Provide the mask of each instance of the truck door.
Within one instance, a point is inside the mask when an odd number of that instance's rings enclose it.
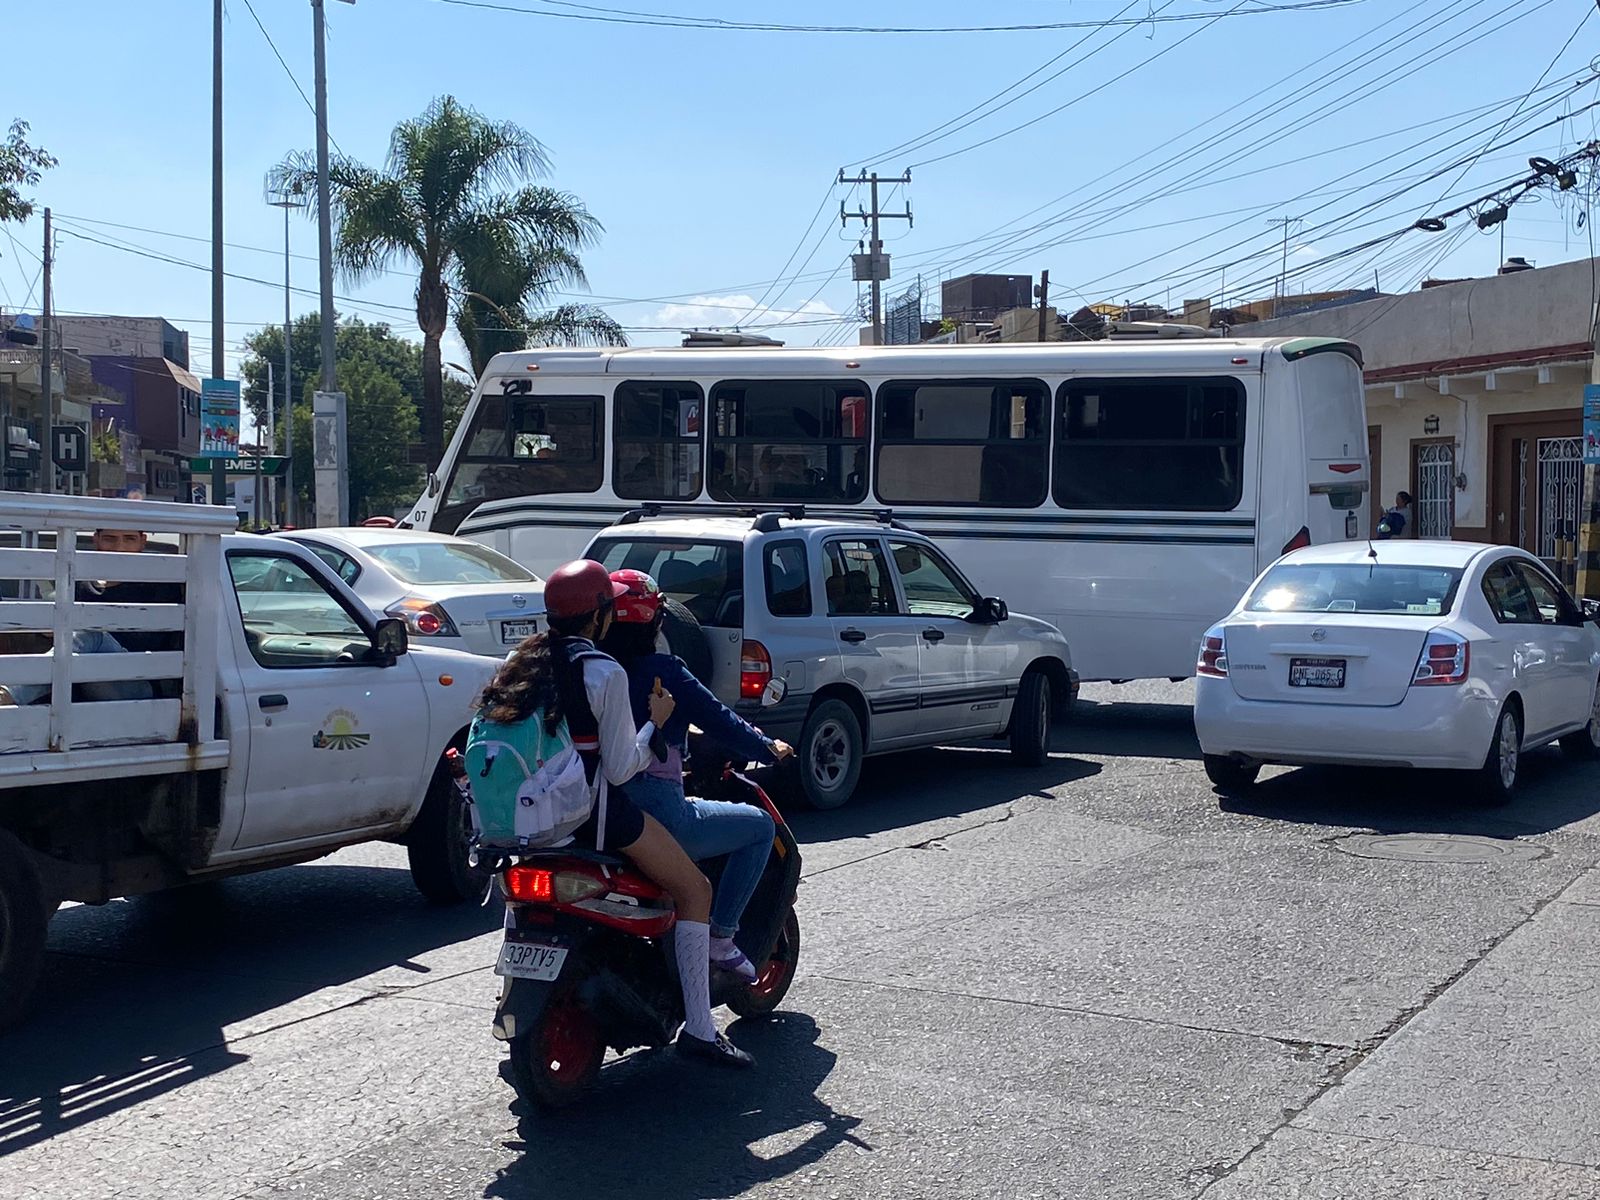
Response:
[[[228,552],[227,562],[242,623],[223,616],[238,646],[239,672],[249,727],[245,809],[234,849],[328,839],[331,835],[393,824],[404,817],[424,785],[429,747],[417,731],[427,728],[425,706],[418,668],[408,655],[386,668],[370,660],[370,619],[293,552],[251,549]]]

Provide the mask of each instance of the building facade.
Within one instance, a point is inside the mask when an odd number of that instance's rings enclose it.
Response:
[[[1414,497],[1412,532],[1415,536],[1477,540],[1520,546],[1543,558],[1569,582],[1573,581],[1582,488],[1581,393],[1590,376],[1600,261],[1587,259],[1552,267],[1513,271],[1251,324],[1238,332],[1257,337],[1309,334],[1349,339],[1363,348],[1370,452],[1375,483],[1369,515],[1373,523],[1401,489]]]

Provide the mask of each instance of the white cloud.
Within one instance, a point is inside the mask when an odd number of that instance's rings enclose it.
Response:
[[[1295,258],[1314,258],[1320,256],[1321,252],[1315,244],[1302,243],[1291,246],[1290,257]]]
[[[686,301],[664,305],[655,311],[651,323],[682,329],[707,328],[731,328],[737,323],[741,329],[768,328],[830,320],[842,315],[824,302],[815,299],[804,303],[785,299],[774,305],[770,302],[758,305],[756,296],[740,294],[695,296]]]

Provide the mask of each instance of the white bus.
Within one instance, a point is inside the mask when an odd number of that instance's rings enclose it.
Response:
[[[1063,629],[1083,680],[1190,677],[1204,629],[1227,613],[1257,573],[1289,548],[1365,535],[1369,469],[1360,352],[1352,343],[1323,338],[1194,340],[909,347],[545,350],[501,354],[487,368],[440,467],[407,523],[476,539],[543,573],[580,552],[594,533],[634,509],[660,506],[661,516],[803,506],[811,514],[888,510],[903,524],[939,539],[958,539],[957,557],[983,591]]]

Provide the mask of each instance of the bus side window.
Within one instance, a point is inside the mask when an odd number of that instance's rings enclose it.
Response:
[[[1070,379],[1056,393],[1060,413],[1053,491],[1060,508],[1138,511],[1231,511],[1242,497],[1245,390],[1240,380],[1226,377],[1182,378]]]
[[[621,498],[649,500],[681,500],[697,498],[701,492],[703,391],[693,382],[628,382],[617,385],[614,400],[613,490]]]

